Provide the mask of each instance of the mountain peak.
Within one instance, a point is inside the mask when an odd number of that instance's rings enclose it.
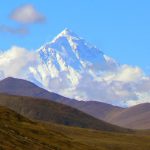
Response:
[[[77,36],[73,31],[67,28],[65,28],[60,34],[60,35],[67,36]]]
[[[106,56],[104,58],[104,53],[99,49],[92,45],[87,42],[69,29],[65,28],[62,32],[57,35],[52,41],[46,44],[39,49],[40,56],[43,62],[47,64],[48,67],[51,64],[55,69],[55,71],[53,69],[52,73],[53,75],[53,72],[56,72],[54,76],[57,76],[59,73],[59,71],[65,71],[69,69],[67,68],[72,68],[75,72],[79,71],[83,70],[83,72],[86,70],[90,70],[96,72],[106,70],[109,68],[111,69],[114,64],[114,63],[109,57],[105,58]],[[52,70],[52,67],[50,67],[49,70]],[[77,77],[77,75],[74,76]]]
[[[61,32],[61,33],[65,35],[69,35],[73,34],[73,33],[70,29],[66,28]]]
[[[63,38],[72,39],[80,39],[78,35],[69,29],[67,28],[66,28],[61,32],[53,39],[52,43],[54,43],[59,39]]]

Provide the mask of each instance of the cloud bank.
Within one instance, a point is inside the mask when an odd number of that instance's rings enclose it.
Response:
[[[97,100],[121,106],[129,106],[137,104],[144,102],[150,102],[150,78],[147,76],[145,76],[141,69],[137,67],[132,67],[128,65],[123,65],[115,71],[111,72],[105,72],[105,74],[96,78],[92,81],[90,77],[88,81],[84,76],[82,84],[79,84],[78,89],[78,91],[84,93],[84,96],[87,96],[87,99],[92,100]]]
[[[19,47],[15,46],[13,46],[8,50],[6,51],[1,53],[0,56],[0,73],[1,77],[0,78],[4,78],[7,77],[12,76],[20,78],[24,78],[27,77],[28,73],[28,69],[30,66],[34,66],[36,64],[37,56],[34,52],[30,52],[24,48]]]

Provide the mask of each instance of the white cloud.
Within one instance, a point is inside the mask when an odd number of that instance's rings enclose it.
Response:
[[[141,69],[138,67],[134,67],[127,65],[123,65],[121,66],[116,70],[112,72],[107,72],[104,78],[105,80],[110,81],[114,80],[117,81],[125,82],[136,81],[142,78],[143,77],[143,73]]]
[[[8,33],[21,35],[25,35],[29,33],[28,29],[23,27],[16,28],[5,25],[0,25],[0,32],[4,32]]]
[[[17,8],[12,12],[11,11],[10,18],[13,20],[19,23],[21,23],[20,25],[22,26],[18,27],[13,27],[5,24],[1,24],[0,27],[0,32],[11,33],[11,34],[22,35],[27,35],[29,32],[28,26],[24,26],[25,24],[27,25],[35,23],[43,23],[45,21],[45,17],[40,13],[37,11],[35,7],[31,4],[28,4],[21,6]]]
[[[30,4],[26,4],[26,5],[21,6],[16,9],[12,12],[10,17],[12,17],[10,18],[20,23],[27,24],[36,23],[40,23],[44,21],[45,21],[45,17],[37,11],[35,7],[34,6]]]
[[[138,99],[134,100],[136,99],[131,99],[127,101],[127,106],[131,106],[136,105],[143,103],[150,103],[150,90],[149,92],[145,92],[139,93],[137,91],[136,95],[138,96]]]
[[[27,68],[30,66],[34,65],[36,63],[37,57],[35,53],[27,51],[26,49],[20,47],[14,46],[12,48],[6,51],[0,55],[0,71],[4,77],[12,76],[17,77],[21,77],[21,78],[27,74],[26,69]]]

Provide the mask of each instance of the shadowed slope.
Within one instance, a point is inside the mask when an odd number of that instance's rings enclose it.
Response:
[[[28,97],[14,96],[1,94],[0,97],[0,105],[6,106],[23,115],[31,119],[43,121],[52,122],[56,123],[61,124],[72,126],[76,126],[84,128],[88,128],[106,131],[112,131],[125,132],[129,130],[116,126],[112,125],[103,121],[96,119],[95,118],[80,111],[71,107],[58,103],[52,101],[41,99],[32,98]]]
[[[125,127],[137,129],[150,129],[150,118],[149,120],[150,114],[150,103],[143,103],[145,104],[140,104],[123,110],[117,113],[108,120],[109,122]]]
[[[64,126],[60,125],[52,124],[45,124],[31,121],[9,109],[0,106],[0,150],[28,150],[32,149],[37,150],[118,150],[132,150],[130,149],[139,150],[148,150],[150,146],[150,138],[148,134],[144,136],[144,133],[140,134],[124,134],[109,132],[104,132],[84,129]]]
[[[22,79],[13,78],[11,77],[7,77],[9,78],[5,78],[5,79],[0,81],[0,93],[5,93],[13,95],[27,96],[34,97],[42,98],[47,99],[55,100],[65,98],[62,96],[60,96],[57,94],[49,92],[48,91],[44,89],[39,87],[33,83]]]
[[[67,137],[58,133],[53,132],[49,131],[41,125],[37,123],[35,123],[29,120],[13,111],[6,108],[0,106],[0,149],[5,150],[10,150],[14,149],[19,150],[24,150],[31,149],[31,146],[34,150],[35,149],[55,150],[57,147],[55,142],[57,141],[58,143],[66,140],[66,141],[70,139]],[[67,149],[67,144],[66,147]],[[53,143],[54,141],[54,145]]]

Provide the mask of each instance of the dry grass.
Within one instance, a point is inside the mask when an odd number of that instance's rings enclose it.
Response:
[[[150,138],[149,134],[145,135],[144,132],[141,134],[137,133],[131,134],[127,134],[111,132],[105,132],[87,129],[84,129],[53,124],[47,124],[35,122],[29,120],[16,113],[15,112],[3,107],[0,107],[0,150],[32,150],[30,149],[37,150],[150,150]]]

